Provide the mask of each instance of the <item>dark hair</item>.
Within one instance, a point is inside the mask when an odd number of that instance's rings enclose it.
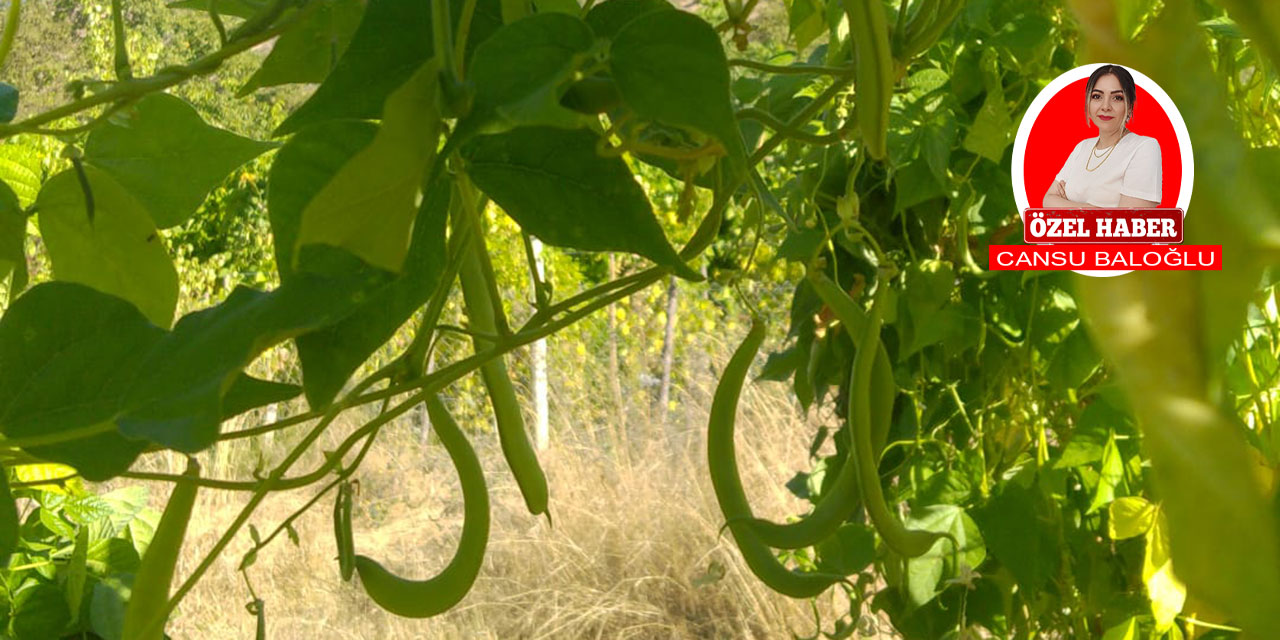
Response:
[[[1099,66],[1090,76],[1086,88],[1086,113],[1087,113],[1089,97],[1100,78],[1106,75],[1112,75],[1117,79],[1125,96],[1128,112],[1131,113],[1136,99],[1136,85],[1129,71],[1123,67],[1118,65],[1109,64]]]

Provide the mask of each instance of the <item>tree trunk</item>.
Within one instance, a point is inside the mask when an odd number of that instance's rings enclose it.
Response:
[[[549,447],[549,418],[547,368],[547,347],[546,338],[534,341],[531,347],[533,387],[535,411],[535,440],[537,449],[541,451]],[[532,255],[537,280],[542,282],[546,281],[545,268],[542,256],[542,243],[536,238],[531,238]]]
[[[665,330],[661,360],[661,376],[659,385],[658,406],[658,417],[665,424],[669,423],[668,419],[671,383],[671,377],[674,355],[674,346],[678,307],[678,292],[676,276],[670,276],[667,292]]]
[[[621,383],[621,374],[619,365],[617,320],[615,303],[610,303],[606,310],[608,338],[608,376],[615,412],[615,446],[620,452],[629,456],[629,443],[627,432],[626,408]],[[608,257],[608,279],[611,281],[617,278],[617,268],[614,254],[610,253]]]

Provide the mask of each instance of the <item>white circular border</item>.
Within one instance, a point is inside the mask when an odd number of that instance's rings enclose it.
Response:
[[[1025,185],[1024,162],[1028,137],[1035,122],[1046,105],[1059,91],[1075,81],[1088,78],[1096,68],[1109,63],[1099,63],[1076,67],[1059,75],[1039,92],[1023,116],[1014,141],[1011,172],[1014,195],[1020,217],[1030,207]],[[1194,182],[1194,161],[1191,151],[1191,142],[1185,122],[1173,101],[1161,87],[1143,73],[1129,67],[1125,67],[1135,79],[1135,84],[1141,87],[1156,100],[1172,124],[1178,141],[1182,167],[1182,177],[1176,206],[1182,209],[1185,217],[1191,196]],[[1079,274],[1096,277],[1108,277],[1126,274],[1132,270],[1076,270]]]

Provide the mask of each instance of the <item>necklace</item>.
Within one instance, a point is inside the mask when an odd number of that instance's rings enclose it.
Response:
[[[1096,144],[1094,149],[1091,154],[1094,158],[1101,158],[1101,161],[1097,165],[1090,168],[1091,161],[1087,158],[1086,161],[1086,172],[1093,172],[1102,166],[1114,151],[1120,140],[1118,139],[1111,145],[1103,155],[1097,155]],[[1127,132],[1127,131],[1121,135],[1121,140]]]

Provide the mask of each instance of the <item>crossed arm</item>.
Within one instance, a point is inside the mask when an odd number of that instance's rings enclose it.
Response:
[[[1091,204],[1072,201],[1067,198],[1065,192],[1065,181],[1058,180],[1052,183],[1043,198],[1043,206],[1049,208],[1098,208]],[[1148,208],[1160,206],[1158,202],[1121,194],[1117,208]]]

